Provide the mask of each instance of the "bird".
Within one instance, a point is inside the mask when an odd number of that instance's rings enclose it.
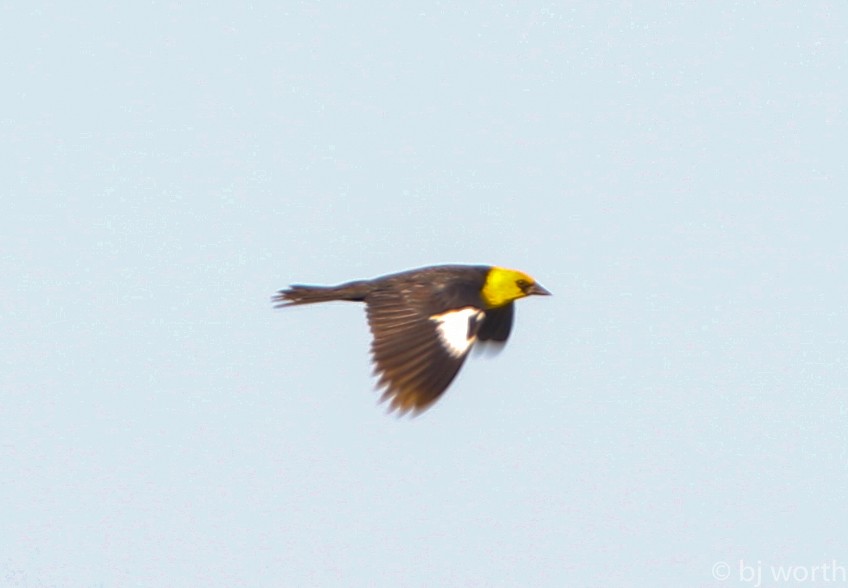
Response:
[[[524,272],[497,266],[479,265],[435,265],[382,276],[374,279],[353,281],[334,286],[323,286],[294,284],[277,292],[272,298],[275,309],[331,301],[365,302],[367,318],[372,335],[371,352],[375,376],[379,377],[376,388],[382,391],[381,402],[388,402],[390,412],[419,414],[431,406],[451,384],[475,343],[502,347],[510,335],[514,319],[514,301],[532,295],[548,295],[552,294]]]

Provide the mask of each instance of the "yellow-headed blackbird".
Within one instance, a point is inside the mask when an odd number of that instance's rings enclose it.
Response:
[[[489,266],[443,265],[416,269],[368,280],[356,281],[334,286],[293,285],[274,296],[275,307],[281,307],[337,300],[365,302],[368,321],[373,337],[371,348],[376,374],[380,375],[377,387],[385,389],[381,400],[390,400],[390,410],[422,412],[439,398],[457,374],[473,344],[478,341],[504,345],[511,331],[514,314],[513,301],[531,295],[550,295],[548,291],[526,274],[519,271]]]

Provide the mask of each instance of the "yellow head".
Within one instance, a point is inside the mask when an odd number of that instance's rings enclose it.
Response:
[[[515,300],[531,295],[551,295],[546,289],[537,284],[533,278],[522,272],[495,266],[489,270],[481,293],[484,303],[490,308],[500,307],[510,303]]]

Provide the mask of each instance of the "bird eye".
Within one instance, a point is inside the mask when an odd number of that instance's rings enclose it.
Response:
[[[526,280],[522,279],[516,280],[516,284],[521,291],[525,291],[530,287],[530,283]]]

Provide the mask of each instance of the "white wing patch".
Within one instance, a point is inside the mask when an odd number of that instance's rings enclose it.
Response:
[[[446,351],[453,357],[461,357],[465,355],[477,339],[477,334],[484,312],[479,309],[470,307],[450,311],[440,314],[431,316],[429,319],[437,323],[437,332]]]

